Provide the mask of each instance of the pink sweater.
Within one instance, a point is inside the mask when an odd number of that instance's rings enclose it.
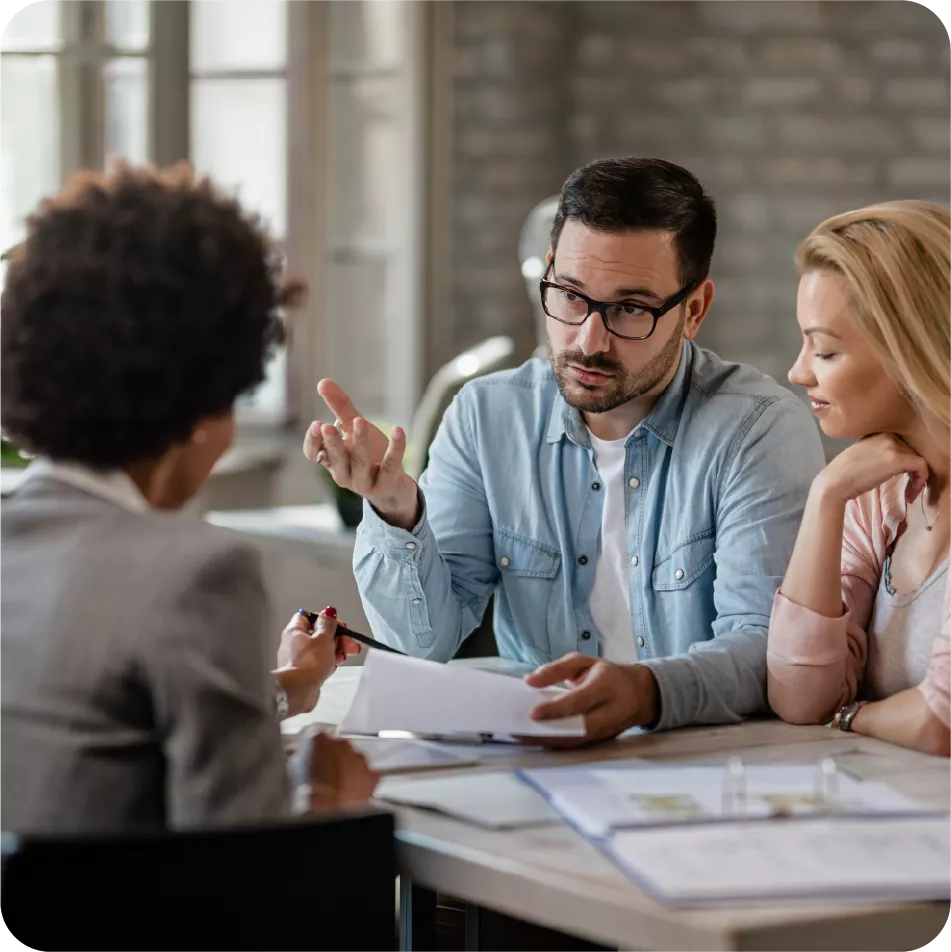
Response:
[[[864,674],[867,656],[867,629],[889,546],[906,516],[905,491],[909,476],[902,475],[848,503],[845,516],[841,563],[843,615],[834,618],[821,615],[786,598],[780,590],[775,596],[768,638],[768,692],[770,703],[783,718],[794,723],[827,722],[839,707],[856,699]],[[945,726],[951,726],[951,576],[940,627],[936,633],[930,664],[924,680],[918,686],[929,708]]]

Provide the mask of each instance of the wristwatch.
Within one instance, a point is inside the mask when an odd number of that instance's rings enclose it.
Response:
[[[851,732],[852,728],[851,725],[854,718],[859,709],[867,702],[863,700],[858,700],[840,708],[835,714],[830,726],[846,732]]]
[[[278,721],[286,719],[289,715],[289,702],[286,690],[281,682],[278,678],[274,678],[275,704],[275,710]]]

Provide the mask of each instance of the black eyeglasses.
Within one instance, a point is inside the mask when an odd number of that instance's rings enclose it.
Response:
[[[554,255],[539,285],[543,309],[547,315],[567,325],[581,326],[595,310],[600,316],[607,330],[617,337],[630,340],[641,340],[649,338],[656,328],[657,321],[676,306],[684,301],[696,286],[692,283],[685,286],[660,306],[654,307],[638,302],[604,302],[595,300],[574,289],[564,287],[547,280],[547,275],[554,270]]]

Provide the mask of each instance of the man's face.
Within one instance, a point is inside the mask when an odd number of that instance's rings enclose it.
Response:
[[[586,413],[609,412],[634,398],[663,389],[679,359],[684,332],[686,309],[680,304],[660,318],[652,335],[645,340],[626,340],[609,333],[600,316],[594,312],[581,326],[570,326],[548,317],[546,336],[550,360],[562,396],[572,406]],[[568,220],[561,231],[555,255],[555,266],[547,279],[599,301],[641,303],[657,308],[681,289],[674,233],[659,231],[595,231],[578,222]]]

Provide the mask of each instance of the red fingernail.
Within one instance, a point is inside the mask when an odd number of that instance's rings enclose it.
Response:
[[[322,614],[332,618],[337,618],[337,610],[332,606],[328,606],[323,610]]]

